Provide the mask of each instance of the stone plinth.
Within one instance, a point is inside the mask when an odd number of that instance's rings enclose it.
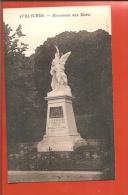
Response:
[[[59,93],[58,91],[57,96],[53,96],[54,93],[49,95],[45,98],[48,102],[47,119],[46,129],[46,133],[42,141],[38,143],[38,152],[45,152],[50,150],[55,151],[73,151],[74,149],[74,145],[78,142],[80,142],[86,144],[86,141],[83,139],[81,137],[77,130],[72,104],[72,97],[67,95],[64,95],[60,96],[61,92]]]

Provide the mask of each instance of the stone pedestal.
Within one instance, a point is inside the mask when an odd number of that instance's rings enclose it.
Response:
[[[46,152],[50,150],[55,151],[73,151],[74,149],[74,145],[79,142],[82,143],[86,144],[86,141],[83,139],[81,137],[77,130],[74,114],[72,104],[72,98],[71,93],[65,93],[70,95],[65,95],[59,91],[58,92],[48,93],[48,95],[45,99],[48,101],[47,120],[46,129],[46,133],[42,141],[38,143],[38,152]],[[57,96],[54,95],[56,94]]]

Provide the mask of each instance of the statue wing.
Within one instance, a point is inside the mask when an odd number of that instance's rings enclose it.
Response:
[[[71,53],[71,51],[68,52],[61,56],[60,61],[59,61],[61,65],[64,65],[66,62]]]

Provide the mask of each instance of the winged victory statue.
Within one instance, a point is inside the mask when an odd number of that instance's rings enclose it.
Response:
[[[52,90],[56,90],[68,87],[68,83],[67,76],[65,73],[65,64],[71,53],[71,51],[68,52],[64,54],[60,55],[60,54],[59,50],[57,46],[55,46],[56,48],[55,58],[53,59],[51,67],[50,74],[52,75],[52,79],[51,84]]]

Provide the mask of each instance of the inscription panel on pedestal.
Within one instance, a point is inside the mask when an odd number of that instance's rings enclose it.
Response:
[[[53,133],[54,132],[59,134],[60,133],[65,132],[66,127],[63,111],[63,107],[61,106],[57,106],[59,107],[50,107],[49,114],[48,124],[47,128],[49,133]]]
[[[63,118],[64,117],[63,113],[63,109],[62,106],[57,106],[59,107],[50,107],[49,118]]]

